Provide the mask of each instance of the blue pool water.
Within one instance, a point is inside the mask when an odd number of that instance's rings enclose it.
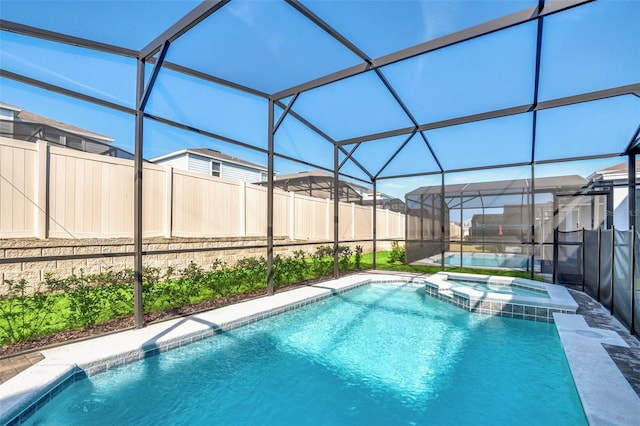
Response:
[[[195,425],[423,425],[587,424],[554,324],[472,314],[425,295],[423,290],[409,285],[372,284],[139,362],[76,382],[62,391],[27,421],[33,425],[145,425],[168,424]]]
[[[528,259],[525,257],[513,255],[508,255],[496,253],[462,253],[462,266],[475,267],[490,267],[499,268],[522,269],[527,268],[528,263]],[[458,253],[446,255],[443,262],[448,265],[457,266],[461,266],[461,255]]]
[[[538,291],[526,289],[526,288],[508,285],[497,285],[483,282],[453,279],[450,278],[446,281],[450,283],[452,288],[460,287],[464,287],[473,289],[484,292],[518,295],[544,298],[548,299],[549,298],[548,294]]]

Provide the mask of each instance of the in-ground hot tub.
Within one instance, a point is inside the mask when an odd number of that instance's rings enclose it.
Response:
[[[425,289],[426,293],[472,312],[538,321],[553,322],[553,313],[576,313],[578,306],[565,287],[521,278],[444,272],[440,272],[425,279]]]

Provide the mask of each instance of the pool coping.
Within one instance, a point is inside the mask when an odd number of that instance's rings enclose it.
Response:
[[[296,308],[369,283],[379,281],[407,281],[421,284],[428,275],[422,274],[379,272],[371,271],[292,290],[185,317],[149,325],[140,329],[131,330],[41,351],[45,358],[38,363],[0,385],[0,424],[19,424],[57,393],[77,379],[136,361],[155,354],[194,342],[218,333]],[[629,424],[628,419],[636,419],[640,409],[640,400],[609,356],[602,356],[603,346],[593,344],[595,334],[585,332],[584,327],[578,322],[582,315],[554,313],[554,318],[589,424]],[[587,329],[607,337],[605,343],[627,346],[625,342],[614,339],[605,329]],[[594,379],[590,375],[597,374],[597,370],[608,371]],[[597,362],[602,368],[595,369],[592,362]],[[615,370],[617,374],[608,372]]]
[[[616,425],[625,426],[637,424],[640,414],[640,399],[630,384],[605,349],[604,344],[623,347],[630,347],[617,332],[589,326],[582,315],[575,315],[556,313],[554,319],[571,372],[589,425]]]

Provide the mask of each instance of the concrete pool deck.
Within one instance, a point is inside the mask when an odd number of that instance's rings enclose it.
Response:
[[[423,276],[404,273],[390,273],[381,271],[347,276],[339,279],[304,287],[194,315],[149,325],[145,328],[132,330],[41,351],[43,359],[0,385],[0,424],[19,424],[21,414],[25,418],[49,399],[51,392],[71,382],[78,373],[91,375],[154,355],[160,352],[201,340],[219,332],[241,326],[318,300],[372,281],[411,279],[419,278],[421,283]],[[610,424],[631,425],[640,417],[640,397],[634,390],[609,354],[610,347],[638,349],[638,366],[640,366],[640,345],[634,337],[621,338],[619,332],[603,327],[589,327],[589,312],[578,310],[578,315],[556,314],[556,324],[588,420],[591,425]]]

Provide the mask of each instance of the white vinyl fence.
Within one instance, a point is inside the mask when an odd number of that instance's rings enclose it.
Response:
[[[34,143],[0,137],[0,238],[112,238],[132,236],[134,219],[134,162],[50,145],[42,141]],[[261,186],[145,163],[143,174],[143,236],[148,237],[225,237],[266,236],[267,218],[267,189]],[[333,201],[274,190],[274,236],[296,240],[319,241],[333,239]],[[372,239],[373,207],[340,202],[339,211],[339,240]],[[377,209],[377,239],[404,239],[405,214]]]

